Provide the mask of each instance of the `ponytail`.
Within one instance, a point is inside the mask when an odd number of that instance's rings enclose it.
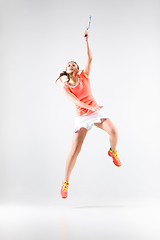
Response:
[[[60,81],[62,76],[67,76],[69,82],[70,77],[70,73],[69,75],[66,71],[64,71],[61,73],[60,74],[58,78],[57,77],[56,84],[59,79]]]

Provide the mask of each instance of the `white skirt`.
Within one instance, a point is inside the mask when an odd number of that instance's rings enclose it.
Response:
[[[103,119],[107,119],[108,118],[106,114],[104,113],[102,109],[98,110],[98,111],[91,114],[87,116],[76,116],[74,126],[74,132],[76,132],[82,128],[82,127],[88,129],[86,130],[91,130],[91,129],[94,125],[94,123],[101,123],[102,118]]]

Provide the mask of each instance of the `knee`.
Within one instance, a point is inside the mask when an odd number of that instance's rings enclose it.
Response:
[[[118,131],[116,127],[115,127],[111,129],[111,131],[110,135],[117,137],[118,137]]]

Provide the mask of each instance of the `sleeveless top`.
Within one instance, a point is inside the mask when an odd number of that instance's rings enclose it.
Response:
[[[91,106],[96,107],[98,106],[97,102],[95,100],[92,95],[90,82],[88,78],[83,74],[83,70],[78,77],[78,81],[76,86],[70,86],[68,82],[65,83],[63,88],[66,90],[67,90],[73,94],[82,102],[86,104]],[[75,104],[76,108],[76,112],[78,116],[87,116],[95,112],[97,112],[82,107]]]

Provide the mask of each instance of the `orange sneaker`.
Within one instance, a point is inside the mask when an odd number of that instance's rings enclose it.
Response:
[[[120,167],[121,166],[121,162],[119,158],[118,157],[118,152],[117,151],[113,152],[112,153],[111,147],[109,151],[108,150],[108,154],[111,158],[112,156],[113,162],[117,167]]]
[[[67,198],[67,194],[68,190],[69,182],[65,181],[63,181],[61,188],[61,197],[63,198]]]

